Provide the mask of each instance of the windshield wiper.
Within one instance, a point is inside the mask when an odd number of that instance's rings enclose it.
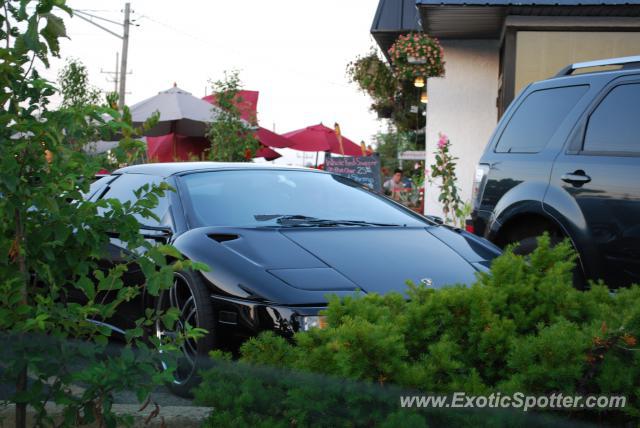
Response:
[[[294,215],[272,214],[260,214],[258,215],[254,215],[254,219],[261,222],[266,221],[274,220],[278,221],[283,220],[317,220],[317,218],[303,215]]]
[[[354,225],[369,226],[388,227],[392,227],[407,226],[405,225],[396,224],[390,223],[383,223],[373,222],[358,220],[322,220],[326,223],[330,223],[338,225]]]
[[[264,221],[275,220],[280,226],[302,227],[317,226],[315,227],[346,226],[372,226],[383,227],[402,226],[398,224],[384,223],[371,222],[359,220],[345,220],[323,219],[301,215],[282,215],[275,214],[271,215],[255,215],[254,218],[258,221]]]

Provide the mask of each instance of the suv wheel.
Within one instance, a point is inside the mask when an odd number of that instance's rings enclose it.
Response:
[[[536,236],[529,236],[511,241],[517,243],[513,250],[513,253],[519,255],[527,255],[532,253],[537,248],[538,244],[537,240],[540,235]],[[576,265],[573,270],[573,282],[575,288],[582,289],[586,289],[586,281],[582,271],[579,259],[576,259]],[[551,231],[546,231],[549,233],[551,247],[561,243],[565,237]]]

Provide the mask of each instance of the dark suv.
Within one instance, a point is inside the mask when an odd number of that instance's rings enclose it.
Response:
[[[582,279],[602,279],[612,288],[640,282],[640,56],[572,64],[553,78],[531,84],[521,92],[502,117],[479,163],[474,184],[472,223],[474,232],[501,246],[519,241],[518,251],[525,253],[535,248],[536,238],[546,230],[556,241],[568,236],[578,252]]]

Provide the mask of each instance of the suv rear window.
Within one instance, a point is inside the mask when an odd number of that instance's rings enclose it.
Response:
[[[584,151],[591,152],[634,153],[640,153],[640,84],[625,84],[616,87],[608,93],[589,118],[584,141]]]
[[[500,153],[537,153],[545,147],[564,119],[588,89],[588,85],[580,85],[539,90],[529,94],[514,113],[502,134],[495,150]]]

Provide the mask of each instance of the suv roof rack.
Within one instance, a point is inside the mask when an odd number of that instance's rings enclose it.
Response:
[[[576,63],[569,65],[558,72],[555,77],[559,77],[571,75],[575,71],[579,69],[588,68],[598,67],[619,65],[626,66],[632,64],[640,66],[640,55],[638,56],[632,56],[615,58],[591,61]]]

